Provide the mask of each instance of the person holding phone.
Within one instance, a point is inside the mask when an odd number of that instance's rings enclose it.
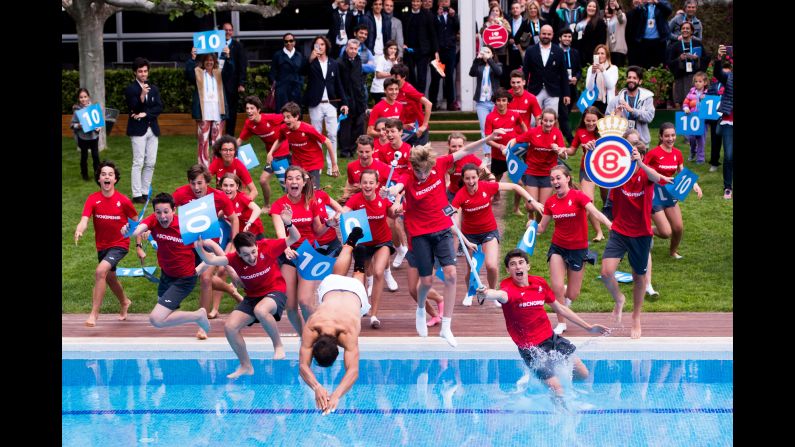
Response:
[[[149,68],[149,60],[139,57],[133,63],[134,81],[125,88],[124,93],[130,116],[128,121],[126,134],[130,137],[132,144],[132,172],[131,176],[132,198],[133,203],[145,203],[153,175],[156,161],[160,131],[157,119],[163,109],[163,104],[157,87],[148,82]]]
[[[597,97],[593,104],[600,112],[604,113],[609,102],[614,98],[619,75],[617,66],[611,64],[610,51],[607,45],[600,44],[595,47],[593,54],[593,65],[587,68],[586,79],[586,89],[591,90],[596,87],[598,92]]]

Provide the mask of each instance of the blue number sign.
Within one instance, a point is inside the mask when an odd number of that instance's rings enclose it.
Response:
[[[683,112],[676,112],[675,117],[675,129],[677,134],[682,135],[700,135],[704,134],[704,128],[702,119],[699,115],[699,113],[695,113],[687,114]]]
[[[215,208],[214,199],[213,195],[207,195],[199,199],[195,200],[179,207],[179,226],[184,245],[190,245],[197,240],[199,236],[205,239],[217,238],[221,236],[221,232]]]
[[[625,272],[617,271],[614,273],[615,279],[616,277],[617,282],[624,283],[632,283],[633,281],[632,275],[633,274]],[[602,279],[601,275],[600,274],[597,278],[598,279]]]
[[[534,219],[522,237],[516,247],[526,252],[529,256],[533,255],[536,238],[537,227],[537,223]]]
[[[587,108],[593,104],[599,93],[598,88],[594,86],[593,90],[584,90],[580,96],[577,102],[577,106],[581,113]]]
[[[274,160],[271,166],[273,171],[276,175],[281,186],[284,188],[284,183],[286,171],[290,164],[287,158],[284,158],[279,160]]]
[[[686,197],[692,189],[699,177],[698,175],[686,168],[685,167],[675,178],[673,184],[667,184],[665,188],[668,192],[671,195],[680,201],[684,201]]]
[[[478,244],[477,249],[472,256],[473,263],[475,264],[475,271],[471,272],[470,271],[470,275],[467,295],[470,295],[474,296],[477,288],[477,280],[475,279],[475,275],[478,275],[482,267],[485,257],[485,255],[482,250],[482,246]],[[436,276],[442,281],[444,281],[444,276],[443,271],[440,264],[436,270]]]
[[[298,257],[292,261],[297,265],[298,274],[303,278],[309,280],[321,280],[333,271],[333,266],[335,262],[335,258],[323,255],[317,252],[307,240],[304,240],[302,244],[296,250]]]
[[[118,267],[116,270],[116,276],[123,277],[140,277],[145,276],[144,269],[148,275],[153,275],[157,267],[151,266],[153,267],[135,268]]]
[[[245,166],[249,170],[259,166],[259,161],[255,153],[251,144],[246,144],[238,148],[238,153],[237,157]]]
[[[655,184],[654,189],[653,206],[659,206],[666,207],[673,206],[674,204],[673,198],[667,189],[663,185]]]
[[[213,30],[215,31],[197,32],[193,34],[193,45],[197,50],[197,54],[214,53],[222,52],[226,42],[225,33],[223,30]]]
[[[105,126],[105,119],[104,114],[99,103],[96,103],[77,112],[79,121],[84,132],[88,132]]]
[[[527,164],[518,158],[510,149],[507,152],[506,157],[507,171],[511,180],[515,183],[518,184],[525,172],[527,168]]]
[[[340,228],[343,241],[347,240],[349,232],[355,227],[361,227],[363,232],[363,237],[359,239],[359,243],[369,242],[373,240],[368,218],[365,209],[359,209],[361,210],[351,211],[340,215]]]
[[[721,101],[721,96],[717,95],[706,95],[700,102],[698,106],[698,113],[702,120],[717,120],[722,116],[718,111]]]

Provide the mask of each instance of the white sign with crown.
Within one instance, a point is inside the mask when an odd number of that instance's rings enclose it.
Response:
[[[631,178],[635,171],[636,163],[632,158],[632,145],[622,136],[629,126],[628,120],[620,116],[607,116],[596,121],[600,138],[596,140],[594,149],[586,152],[584,165],[586,173],[591,180],[601,187],[610,189],[621,186]]]

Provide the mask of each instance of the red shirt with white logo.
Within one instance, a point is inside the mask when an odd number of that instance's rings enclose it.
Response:
[[[478,167],[482,166],[482,160],[473,154],[469,154],[454,163],[454,169],[453,173],[449,174],[450,182],[448,186],[448,192],[455,194],[461,188],[460,183],[462,176],[461,171],[464,165],[471,163]]]
[[[479,234],[497,230],[497,224],[492,209],[491,199],[496,194],[499,189],[499,184],[495,182],[478,181],[478,190],[473,194],[470,195],[466,187],[460,188],[453,199],[452,204],[453,208],[462,208],[462,226],[461,231],[465,234]]]
[[[394,155],[396,151],[400,151],[402,155],[398,162],[393,174],[393,181],[409,171],[409,158],[411,146],[403,141],[401,145],[397,150],[393,149],[391,145],[387,145],[379,150],[378,159],[384,163],[391,167],[391,163],[394,159]]]
[[[571,147],[577,148],[589,142],[597,139],[596,132],[590,132],[584,128],[578,128],[575,132],[574,137],[572,141]],[[580,165],[581,169],[585,170],[585,155],[588,151],[583,147],[583,154]]]
[[[87,217],[93,216],[93,222],[95,234],[95,244],[98,252],[113,247],[128,249],[130,244],[129,238],[121,236],[121,228],[128,223],[126,217],[137,218],[137,213],[130,199],[125,195],[116,191],[108,198],[99,191],[89,195],[84,205],[82,216]]]
[[[373,238],[372,242],[363,243],[363,245],[372,246],[385,243],[392,240],[392,233],[387,222],[387,213],[392,204],[388,199],[377,196],[371,201],[366,200],[362,192],[354,194],[346,203],[346,206],[355,211],[364,208],[368,217],[368,221]]]
[[[651,221],[651,212],[653,201],[653,183],[643,169],[639,169],[629,180],[621,186],[610,190],[610,197],[613,203],[613,220],[612,229],[618,233],[629,237],[652,236]]]
[[[508,302],[502,305],[502,309],[509,335],[519,348],[527,348],[538,345],[552,336],[553,332],[544,305],[555,301],[554,294],[544,279],[538,276],[528,275],[528,285],[523,287],[515,285],[511,277],[501,280],[500,289],[508,294]]]
[[[314,191],[314,201],[323,224],[329,218],[326,206],[330,206],[331,198],[324,190],[318,189]],[[326,245],[334,240],[338,238],[336,230],[332,228],[328,228],[322,235],[316,237],[317,243],[320,245]]]
[[[509,110],[504,114],[499,114],[496,108],[488,114],[485,120],[485,130],[484,132],[486,136],[491,135],[495,129],[502,129],[506,131],[505,134],[494,139],[493,142],[505,145],[512,139],[521,135],[521,117],[516,113]],[[501,160],[506,160],[505,156],[501,150],[492,148],[491,155],[492,159]]]
[[[208,186],[206,195],[212,195],[216,212],[223,211],[223,215],[229,217],[234,213],[234,206],[231,200],[221,191]],[[183,185],[175,190],[173,197],[177,207],[184,205],[198,199],[190,185]]]
[[[405,212],[404,220],[406,229],[411,237],[437,232],[450,228],[452,224],[450,217],[444,214],[443,209],[449,205],[445,191],[445,174],[453,165],[453,154],[437,157],[435,165],[431,170],[427,179],[421,183],[417,181],[413,170],[409,170],[399,178],[398,183],[403,183],[406,191],[405,198],[406,202],[404,206]]]
[[[223,175],[229,172],[236,174],[240,179],[243,186],[252,183],[252,179],[246,167],[239,159],[235,158],[229,166],[224,165],[223,159],[215,156],[207,169],[215,176],[216,182],[216,188],[220,188]]]
[[[551,148],[553,143],[560,147],[566,146],[566,143],[561,132],[557,127],[553,127],[549,133],[544,133],[540,125],[515,138],[517,143],[528,143],[528,148],[525,161],[528,167],[524,174],[539,176],[549,176],[552,168],[557,165],[558,155],[556,151]]]
[[[681,151],[675,148],[668,152],[660,146],[658,146],[646,153],[644,160],[644,164],[645,164],[664,176],[671,177],[675,177],[680,164],[683,164],[683,157]]]
[[[292,155],[292,163],[303,168],[308,171],[322,169],[324,161],[321,145],[326,138],[308,123],[301,122],[297,130],[291,130],[284,124],[281,129],[281,138],[286,139],[289,143],[289,149]]]
[[[319,211],[314,200],[309,207],[305,206],[305,198],[302,193],[298,203],[294,203],[290,200],[288,195],[285,195],[276,200],[271,206],[270,215],[280,215],[283,209],[285,204],[289,204],[293,214],[292,221],[301,236],[295,243],[290,246],[297,249],[305,239],[311,244],[315,241],[315,234],[312,228],[312,223],[314,216],[318,215]]]
[[[402,103],[396,100],[393,104],[389,104],[384,98],[379,103],[374,106],[369,116],[368,122],[368,126],[374,126],[377,120],[381,118],[394,118],[399,119],[403,111],[404,107]]]
[[[280,129],[283,123],[283,114],[267,114],[261,113],[259,124],[250,119],[246,119],[243,128],[239,137],[240,141],[247,141],[253,135],[258,136],[265,145],[266,151],[269,150],[273,143],[279,139],[280,133]],[[289,147],[279,146],[273,155],[275,157],[285,156],[289,154]]]
[[[233,268],[243,283],[246,298],[252,298],[261,297],[271,292],[278,291],[286,294],[286,284],[281,274],[277,259],[286,248],[286,239],[264,239],[256,242],[257,250],[257,260],[254,266],[249,265],[235,252],[226,254],[229,266]]]
[[[251,199],[246,195],[238,192],[233,200],[231,199],[234,205],[235,212],[239,217],[239,228],[242,232],[245,225],[251,218],[253,212],[249,206]],[[251,226],[248,231],[255,235],[264,234],[264,227],[260,218],[257,218]]]
[[[563,248],[573,250],[588,248],[588,233],[586,205],[592,201],[587,195],[578,190],[570,189],[564,197],[560,198],[555,194],[549,197],[544,205],[544,214],[551,216],[555,223],[554,232],[552,238],[552,243]]]
[[[390,143],[388,139],[383,144],[380,142],[380,138],[374,138],[373,148],[374,146],[373,154],[373,158],[382,161],[388,165],[393,160],[384,161],[381,156],[381,152],[389,153],[391,150],[392,152]]]
[[[169,227],[163,228],[157,220],[155,214],[151,214],[142,220],[142,223],[146,225],[151,232],[152,237],[158,244],[157,257],[158,263],[163,273],[173,278],[182,278],[196,275],[195,268],[195,254],[193,245],[184,245],[179,227],[179,216],[175,215]]]
[[[403,107],[400,118],[401,122],[405,125],[409,124],[414,125],[415,121],[418,122],[418,126],[423,124],[424,118],[423,108],[421,100],[424,96],[424,95],[408,82],[404,82],[403,86],[400,89],[396,101],[400,103]]]
[[[366,167],[361,167],[361,162],[358,158],[347,165],[347,182],[352,185],[360,182],[362,172],[367,169],[372,169],[378,171],[378,179],[380,184],[385,184],[390,172],[390,166],[379,160],[373,159],[370,165]]]
[[[531,117],[537,117],[542,114],[542,110],[535,95],[526,90],[523,90],[523,95],[516,96],[511,90],[512,99],[508,105],[508,110],[517,113],[525,124],[528,129],[531,127]]]

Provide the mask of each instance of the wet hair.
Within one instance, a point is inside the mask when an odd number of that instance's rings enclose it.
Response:
[[[384,80],[383,85],[384,90],[385,90],[392,85],[397,85],[399,88],[399,81],[393,77],[389,77]]]
[[[150,64],[149,62],[146,58],[140,57],[136,57],[132,65],[132,71],[136,73],[138,69],[142,67],[147,67],[148,69]]]
[[[659,132],[659,136],[662,137],[665,131],[666,130],[670,129],[674,129],[675,131],[675,126],[673,123],[669,122],[665,122],[660,125]]]
[[[400,63],[396,64],[394,64],[390,70],[390,75],[398,75],[405,79],[408,77],[409,71],[408,67],[404,64]]]
[[[436,157],[432,151],[431,144],[429,144],[416,146],[412,147],[409,157],[410,163],[413,169],[421,170],[425,171],[430,169],[435,165]]]
[[[366,174],[374,176],[377,183],[380,182],[379,175],[378,171],[374,169],[369,168],[363,170],[360,176],[360,183],[362,178],[362,177]]]
[[[315,342],[312,348],[312,354],[317,364],[322,367],[329,367],[334,363],[339,353],[336,337],[324,334],[321,334]]]
[[[248,96],[244,99],[244,105],[248,104],[252,104],[256,107],[258,111],[261,111],[263,107],[262,103],[258,96],[252,95]]]
[[[293,117],[301,117],[301,110],[299,105],[294,102],[290,101],[283,105],[280,110],[280,113],[285,113],[285,112],[289,113]]]
[[[585,116],[589,114],[593,114],[597,116],[597,119],[600,119],[604,117],[603,113],[596,107],[592,106],[586,108],[584,112],[582,113],[579,125],[578,125],[577,129],[585,129],[586,127],[585,120]],[[598,139],[599,135],[599,131],[597,127],[594,131]]]
[[[95,176],[95,181],[99,186],[99,181],[100,173],[103,167],[109,167],[113,168],[116,181],[115,186],[120,180],[120,172],[113,161],[107,160],[103,160],[97,167],[94,174]]]
[[[390,118],[386,120],[385,127],[388,128],[394,128],[402,131],[403,129],[403,125],[399,118]]]
[[[515,248],[510,251],[505,255],[504,260],[504,264],[507,269],[509,263],[512,258],[519,257],[523,258],[529,265],[529,259],[527,255],[524,251]]]
[[[223,183],[224,180],[228,178],[233,180],[237,185],[238,189],[242,188],[242,181],[239,176],[238,176],[233,172],[226,172],[219,180],[217,184],[218,188],[220,188]]]
[[[360,145],[364,145],[369,146],[374,149],[374,141],[373,137],[369,135],[364,134],[357,137],[356,142],[357,146]]]
[[[239,252],[241,248],[246,247],[252,247],[256,246],[256,236],[248,231],[240,231],[233,239],[233,243],[235,250]]]
[[[285,172],[285,180],[289,172],[294,171],[300,172],[305,184],[301,192],[304,196],[305,208],[310,209],[310,207],[314,198],[314,185],[309,174],[306,170],[299,166],[295,165],[290,165]]]
[[[169,204],[172,210],[175,208],[175,202],[171,194],[165,192],[161,192],[153,198],[152,202],[153,210],[158,204],[162,204],[164,203]]]
[[[209,184],[211,180],[211,174],[206,166],[200,164],[196,164],[192,166],[187,170],[187,176],[188,182],[195,180],[198,176],[202,175],[207,183]]]
[[[644,69],[638,66],[632,65],[627,68],[627,73],[631,72],[635,73],[639,80],[643,80],[643,77]]]
[[[221,158],[221,150],[223,145],[229,143],[233,144],[234,150],[234,155],[237,156],[238,152],[238,146],[235,138],[229,135],[224,135],[214,141],[216,142],[213,145],[213,155],[216,157]]]
[[[510,102],[511,99],[513,98],[511,94],[505,89],[501,87],[496,90],[496,91],[494,95],[494,100],[495,102],[500,99],[506,99]]]
[[[579,189],[578,185],[574,182],[572,177],[571,172],[567,166],[562,164],[560,164],[553,167],[550,171],[560,170],[562,173],[569,178],[568,185],[570,189]]]

